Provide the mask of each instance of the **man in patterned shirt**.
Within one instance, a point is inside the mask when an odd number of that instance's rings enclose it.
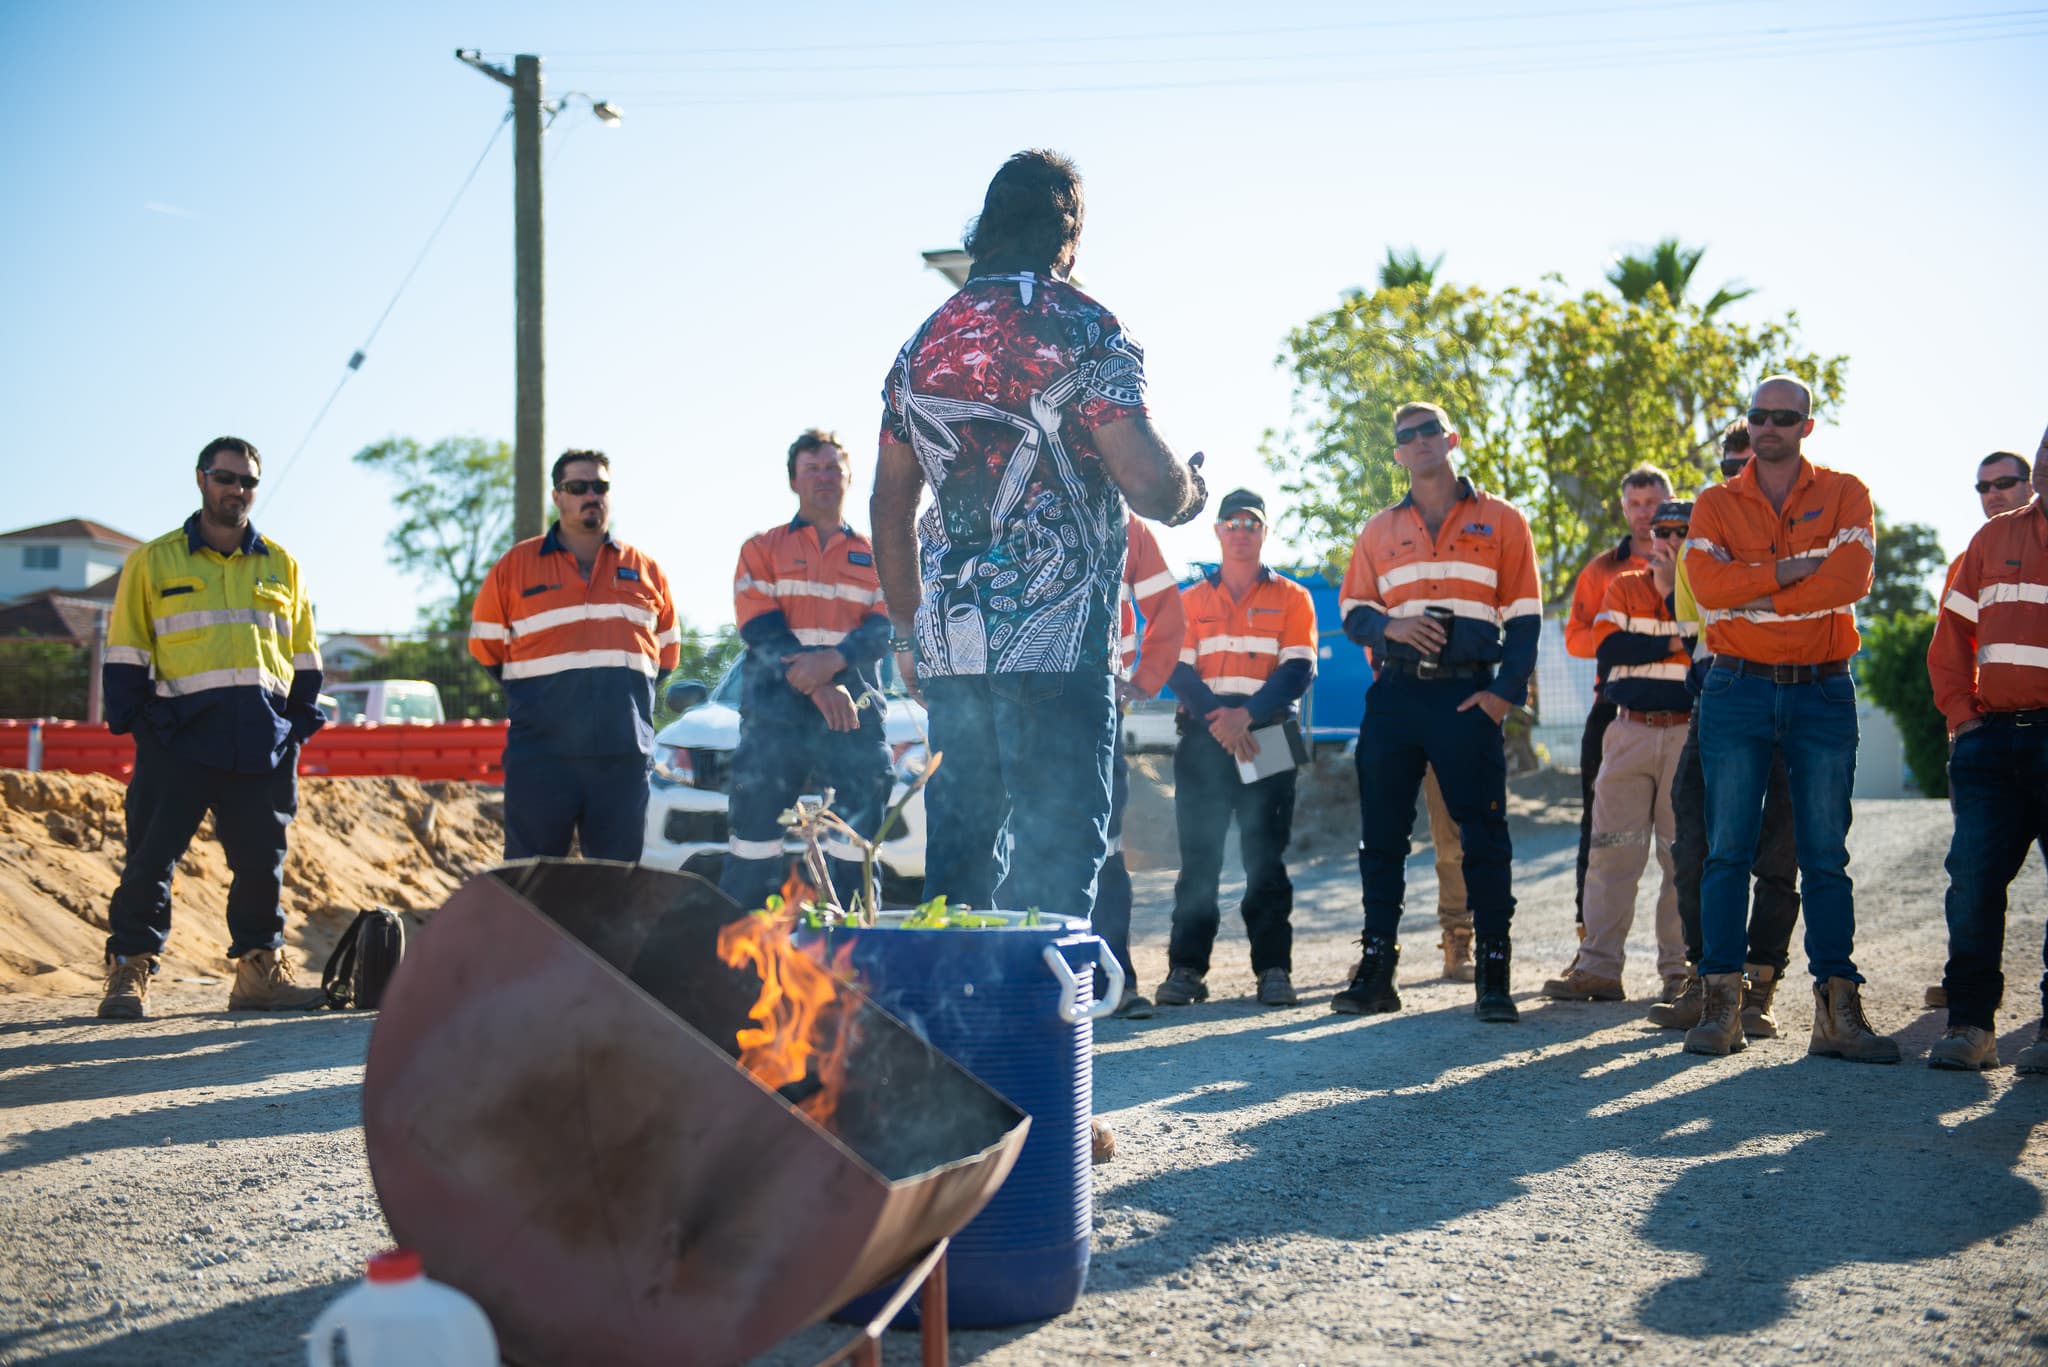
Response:
[[[975,262],[969,279],[905,344],[886,378],[878,470],[871,509],[877,567],[893,621],[897,663],[929,703],[932,749],[945,757],[928,788],[926,894],[987,906],[1008,863],[1015,905],[1086,918],[1106,851],[1115,724],[1114,651],[1128,512],[1177,526],[1199,514],[1207,497],[1193,461],[1180,461],[1152,428],[1145,408],[1142,352],[1110,311],[1068,283],[1084,211],[1079,173],[1063,155],[1036,149],[1012,156],[996,174],[965,246]],[[920,522],[913,521],[923,485],[934,495]]]

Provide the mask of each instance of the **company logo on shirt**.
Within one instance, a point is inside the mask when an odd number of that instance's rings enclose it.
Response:
[[[853,551],[848,553],[847,557],[849,564],[872,567],[873,563],[873,556],[867,552]]]
[[[617,579],[637,582],[642,578],[637,568],[621,566],[617,570],[616,575]]]
[[[1483,536],[1491,536],[1495,531],[1491,524],[1472,522],[1468,522],[1463,529],[1467,532]]]

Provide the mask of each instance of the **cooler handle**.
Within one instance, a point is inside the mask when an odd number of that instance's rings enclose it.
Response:
[[[1043,951],[1043,957],[1061,985],[1062,993],[1058,1013],[1062,1020],[1074,1024],[1105,1018],[1111,1014],[1120,1000],[1125,982],[1125,974],[1104,940],[1092,935],[1070,937],[1046,946]],[[1108,989],[1102,1000],[1082,1005],[1082,982],[1063,954],[1062,949],[1090,945],[1094,947],[1096,959],[1108,977]],[[1093,994],[1093,971],[1089,974],[1088,991]]]

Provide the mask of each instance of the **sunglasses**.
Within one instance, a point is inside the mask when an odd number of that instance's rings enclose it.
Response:
[[[2025,482],[2027,477],[2017,476],[2006,476],[1984,481],[1978,481],[1975,485],[1975,490],[1980,496],[1994,489],[2003,491]]]
[[[1218,520],[1218,529],[1245,532],[1262,529],[1264,524],[1256,517],[1247,515]]]
[[[1751,408],[1746,415],[1747,421],[1751,427],[1761,426],[1766,424],[1782,428],[1794,427],[1807,420],[1808,414],[1798,410]]]
[[[254,491],[259,483],[259,477],[254,475],[241,474],[223,469],[209,468],[205,472],[214,484],[223,488],[230,488],[238,485],[245,491]]]
[[[1658,540],[1671,539],[1681,539],[1687,536],[1689,528],[1685,526],[1667,526],[1653,527],[1653,536]]]
[[[1434,418],[1412,426],[1395,428],[1394,435],[1397,446],[1406,445],[1420,437],[1433,437],[1443,434],[1445,429],[1442,423]]]
[[[562,482],[557,488],[574,496],[582,496],[588,493],[592,493],[602,496],[607,494],[611,486],[609,481],[599,479],[593,480],[573,479]]]

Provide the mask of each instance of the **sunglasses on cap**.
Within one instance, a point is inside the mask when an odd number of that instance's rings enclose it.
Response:
[[[1441,422],[1432,418],[1421,423],[1406,427],[1398,427],[1394,429],[1396,446],[1406,445],[1421,437],[1433,437],[1443,434],[1445,428]]]
[[[611,486],[609,481],[598,479],[570,479],[557,486],[559,490],[575,496],[582,496],[588,493],[593,493],[601,496],[607,494]]]
[[[238,485],[245,491],[253,492],[259,484],[259,477],[251,474],[242,474],[224,469],[210,467],[205,472],[215,485],[225,488],[230,488]]]
[[[1995,489],[2001,491],[2007,490],[2017,485],[2027,482],[2026,476],[2005,476],[1976,482],[1975,490],[1980,496]]]
[[[1746,415],[1747,421],[1751,427],[1766,425],[1787,428],[1795,426],[1807,420],[1808,414],[1799,410],[1751,408]]]

